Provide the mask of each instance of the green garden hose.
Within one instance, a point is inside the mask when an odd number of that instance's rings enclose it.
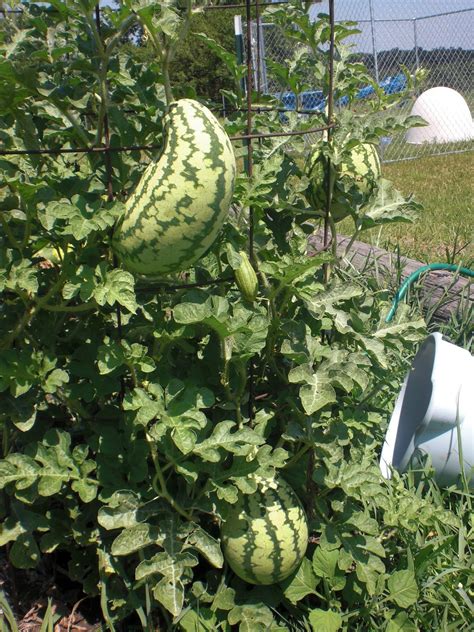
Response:
[[[390,310],[385,320],[387,323],[391,321],[395,314],[399,303],[405,296],[410,285],[415,281],[423,274],[428,271],[437,270],[446,270],[466,275],[474,278],[474,270],[452,264],[440,263],[433,263],[421,267],[410,275],[399,288],[395,296]]]

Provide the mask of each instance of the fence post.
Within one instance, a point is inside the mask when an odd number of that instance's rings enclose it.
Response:
[[[265,40],[264,23],[259,21],[258,25],[259,33],[259,45],[260,49],[259,54],[259,62],[260,84],[260,89],[263,94],[268,94],[268,83],[266,63]]]
[[[418,39],[417,18],[413,18],[414,39],[415,61],[415,70],[419,70],[419,58]]]
[[[244,63],[244,44],[243,40],[242,19],[242,15],[234,15],[234,26],[235,40],[237,61],[240,65]],[[242,91],[242,94],[246,94],[246,87],[245,80],[243,77],[240,81],[240,87]]]
[[[370,21],[371,27],[371,35],[373,51],[374,62],[375,72],[375,78],[378,85],[379,82],[378,59],[376,42],[375,25],[374,14],[372,0],[369,0]]]

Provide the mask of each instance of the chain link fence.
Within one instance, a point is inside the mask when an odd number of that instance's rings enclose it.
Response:
[[[401,68],[405,68],[412,74],[422,68],[428,72],[419,92],[440,86],[457,91],[462,97],[454,97],[451,92],[435,91],[417,105],[420,114],[437,128],[431,142],[419,142],[417,135],[401,135],[385,139],[380,149],[384,162],[414,158],[421,156],[474,150],[474,126],[471,115],[474,107],[474,47],[472,37],[474,30],[474,7],[429,15],[428,11],[434,4],[428,0],[417,2],[412,17],[400,15],[408,11],[399,9],[397,17],[393,19],[394,9],[381,0],[339,0],[336,4],[336,21],[357,21],[360,33],[347,40],[379,85],[389,92],[399,92],[407,84]],[[285,106],[291,108],[296,104],[295,95],[281,86],[272,75],[269,60],[284,62],[292,59],[295,50],[277,26],[267,21],[264,15],[259,34],[254,23],[252,31],[252,41],[255,79],[264,93],[279,94]],[[317,86],[300,96],[302,109],[320,110],[325,106]],[[328,12],[327,0],[313,4],[310,10],[315,17],[318,12]],[[406,100],[400,105],[409,114],[414,104],[413,100]],[[371,89],[361,87],[360,98],[370,95]]]

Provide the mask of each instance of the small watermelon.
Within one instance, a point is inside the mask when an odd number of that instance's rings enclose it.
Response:
[[[239,253],[241,260],[241,266],[235,270],[235,275],[236,283],[244,299],[250,302],[254,302],[258,292],[258,279],[255,271],[245,251],[240,251]]]
[[[290,486],[282,479],[271,479],[257,478],[257,491],[252,494],[240,494],[236,504],[226,506],[225,519],[221,527],[221,541],[225,559],[234,572],[241,578],[252,584],[268,585],[281,581],[297,569],[305,554],[308,542],[308,528],[306,516],[300,501]]]
[[[376,147],[371,143],[358,144],[352,149],[349,159],[336,166],[336,183],[332,198],[331,212],[333,219],[338,222],[348,215],[347,207],[344,203],[344,192],[338,188],[337,183],[343,181],[352,188],[353,193],[358,194],[367,199],[375,192],[381,173],[380,161]],[[324,157],[318,153],[311,157],[309,175],[310,181],[309,198],[316,211],[321,211],[321,215],[324,215],[327,203],[326,161]]]

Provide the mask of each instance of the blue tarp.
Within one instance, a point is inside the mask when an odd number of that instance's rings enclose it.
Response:
[[[325,106],[325,101],[322,90],[313,90],[301,93],[300,107],[304,110],[322,111]],[[405,76],[401,73],[394,76],[389,76],[378,84],[386,94],[394,94],[400,92],[406,88],[407,81]],[[289,110],[296,110],[296,95],[292,92],[286,92],[275,96],[280,99],[284,107]],[[374,94],[374,88],[371,86],[365,86],[359,90],[356,99],[364,99]],[[343,106],[347,105],[349,101],[348,97],[342,97],[335,103],[339,106]]]

